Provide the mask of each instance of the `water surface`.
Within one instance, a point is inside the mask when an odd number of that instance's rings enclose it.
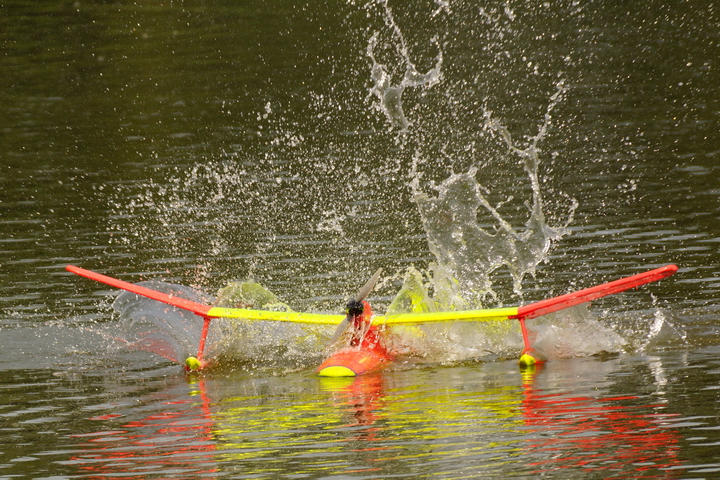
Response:
[[[0,320],[2,359],[0,478],[377,478],[402,477],[713,478],[720,467],[717,409],[720,181],[718,157],[720,18],[712,2],[631,8],[623,4],[429,2],[413,6],[384,2],[151,2],[14,2],[0,6],[0,100],[0,253]],[[64,272],[68,262],[130,281],[160,279],[214,294],[231,280],[253,278],[296,309],[335,313],[379,266],[386,272],[372,299],[380,312],[390,304],[411,265],[439,292],[454,275],[463,301],[516,306],[676,262],[680,273],[659,283],[602,300],[581,315],[581,324],[617,335],[626,342],[612,354],[600,351],[598,334],[574,335],[597,350],[573,342],[568,353],[533,374],[520,374],[509,339],[500,352],[473,351],[482,335],[450,327],[436,333],[445,349],[378,375],[346,382],[327,382],[312,376],[316,356],[241,358],[198,378],[186,378],[177,365],[153,353],[127,349],[114,340],[126,323],[111,308],[117,292]],[[292,329],[260,345],[297,341]],[[546,329],[563,324],[561,317],[545,320]]]

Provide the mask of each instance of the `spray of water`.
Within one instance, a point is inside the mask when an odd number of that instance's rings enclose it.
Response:
[[[378,6],[385,29],[370,33],[364,53],[370,61],[369,95],[374,107],[398,135],[394,144],[404,147],[417,143],[408,171],[410,189],[435,264],[425,273],[415,269],[408,270],[402,289],[390,306],[391,311],[427,311],[500,306],[523,301],[523,287],[561,238],[568,234],[578,203],[572,199],[563,198],[564,212],[553,215],[559,221],[549,222],[540,166],[544,158],[541,146],[551,130],[554,109],[563,101],[567,91],[562,79],[550,93],[536,133],[521,142],[488,106],[475,118],[477,129],[500,153],[496,162],[523,173],[515,179],[518,185],[512,192],[499,192],[488,187],[492,174],[486,152],[472,146],[465,149],[471,165],[435,183],[426,179],[437,176],[437,165],[449,160],[452,165],[455,138],[428,131],[431,120],[411,118],[416,110],[405,104],[407,89],[438,90],[445,77],[443,49],[437,36],[430,39],[437,51],[433,66],[423,73],[412,60],[408,43],[387,0],[366,4],[368,14]],[[315,248],[321,242],[326,253],[339,244],[355,257],[360,250],[352,219],[370,215],[387,196],[381,198],[372,178],[382,178],[383,169],[395,173],[403,163],[389,158],[368,177],[360,160],[349,168],[342,169],[334,157],[318,159],[303,135],[282,131],[268,143],[277,150],[251,159],[230,155],[204,162],[170,179],[167,185],[150,185],[146,191],[134,196],[130,204],[118,202],[119,217],[137,214],[153,217],[168,234],[159,239],[165,249],[176,250],[178,257],[196,254],[203,264],[247,273],[250,277],[265,263],[288,257],[287,248],[308,250],[295,264],[304,265],[316,261]],[[390,330],[391,346],[397,353],[443,362],[516,355],[522,343],[517,327],[511,321],[494,324],[439,325]],[[217,322],[215,353],[252,366],[278,362],[302,366],[318,358],[329,332],[281,324]],[[551,358],[620,350],[624,339],[592,322],[582,309],[535,322],[533,336]],[[197,338],[194,333],[163,324],[159,317],[135,312],[160,330],[168,331],[177,356],[192,349],[183,338]],[[423,150],[425,138],[439,142],[443,158],[429,157]],[[428,15],[452,14],[449,2],[436,0],[437,8]],[[233,245],[240,239],[255,246],[256,251],[238,253]],[[148,240],[151,236],[141,224],[129,241]],[[497,287],[504,274],[510,278],[511,294]],[[270,121],[274,112],[268,102],[258,121]],[[293,225],[309,225],[312,238]],[[506,22],[514,22],[514,12],[505,8]],[[448,89],[447,103],[455,105],[457,101]],[[445,132],[465,125],[444,125]],[[304,178],[307,171],[315,172],[316,178]],[[298,208],[303,198],[311,207]],[[326,177],[343,181],[317,181]],[[274,241],[281,235],[285,243]]]
[[[506,270],[510,277],[515,303],[523,299],[523,284],[528,276],[535,277],[538,265],[547,261],[553,245],[568,233],[578,202],[566,197],[567,209],[560,224],[551,225],[546,218],[546,205],[539,173],[542,155],[540,145],[546,137],[552,124],[552,112],[563,100],[567,89],[561,79],[549,99],[536,134],[528,139],[524,147],[517,144],[508,128],[488,109],[484,109],[482,129],[506,147],[502,162],[519,163],[524,173],[526,188],[517,191],[527,198],[517,199],[510,193],[500,203],[491,204],[491,191],[482,185],[483,170],[475,165],[462,173],[453,173],[438,185],[422,180],[426,173],[423,169],[436,163],[433,159],[425,159],[419,147],[411,165],[410,184],[428,242],[428,246],[436,261],[426,276],[413,269],[408,270],[402,288],[389,308],[390,312],[446,310],[503,306],[505,299],[496,292],[495,278]],[[516,355],[521,342],[517,327],[509,321],[485,324],[436,325],[392,330],[391,343],[399,354],[406,354],[432,361],[460,361],[470,358]],[[616,333],[601,326],[583,309],[576,309],[534,323],[530,332],[538,348],[550,359],[622,350],[626,342]],[[404,112],[401,95],[407,86],[433,86],[441,80],[442,51],[438,57],[435,68],[424,75],[419,75],[409,57],[405,40],[386,2],[381,2],[384,7],[385,24],[394,32],[392,37],[402,65],[406,67],[406,74],[398,84],[391,84],[387,66],[379,63],[375,55],[379,37],[376,32],[369,41],[367,53],[372,62],[372,92],[378,99],[378,107],[393,126],[406,133],[411,125]],[[524,205],[524,221],[517,225],[517,207],[512,213],[505,213],[504,207],[513,202]],[[399,142],[404,146],[410,142],[404,135]],[[436,14],[448,5],[441,5]]]
[[[225,319],[215,319],[211,322],[205,356],[220,367],[268,372],[283,372],[306,368],[317,363],[323,355],[329,333],[327,327],[266,322],[233,321]],[[113,304],[118,322],[110,336],[106,330],[97,332],[113,339],[126,348],[154,353],[173,362],[182,363],[187,356],[196,355],[202,328],[203,319],[187,311],[127,292],[122,292]],[[239,300],[245,307],[278,310],[287,310],[287,306],[277,301],[277,297],[266,289],[253,282],[235,282],[221,291],[219,297],[215,298],[195,289],[159,281],[140,282],[149,288],[193,301],[222,306],[236,306]]]
[[[442,78],[441,70],[443,59],[442,51],[438,44],[438,53],[435,66],[426,73],[420,73],[412,61],[402,32],[395,21],[392,10],[388,4],[387,0],[380,2],[383,6],[385,22],[387,26],[392,32],[397,52],[404,71],[399,81],[394,81],[388,67],[376,59],[375,51],[380,37],[377,32],[370,38],[367,49],[367,55],[372,60],[371,75],[372,84],[371,94],[377,98],[376,108],[385,114],[391,125],[402,131],[406,131],[410,125],[403,110],[402,101],[403,92],[409,87],[420,87],[429,88],[440,82]],[[437,46],[437,38],[431,39]]]
[[[490,300],[496,303],[500,300],[493,288],[493,273],[505,266],[511,275],[514,293],[522,299],[522,282],[526,275],[535,275],[537,266],[547,260],[552,244],[568,233],[567,227],[572,221],[577,202],[572,200],[563,225],[548,225],[544,212],[545,208],[538,171],[540,160],[538,145],[546,135],[551,121],[551,111],[562,98],[564,89],[561,82],[551,97],[544,120],[537,133],[524,149],[516,146],[509,131],[487,111],[485,117],[485,128],[500,138],[507,146],[510,155],[520,159],[530,187],[530,199],[526,203],[526,220],[522,226],[515,226],[505,219],[501,211],[504,204],[492,205],[488,199],[488,192],[477,179],[482,173],[475,167],[465,173],[453,174],[435,188],[436,193],[433,197],[424,192],[420,184],[420,175],[415,165],[411,184],[428,238],[429,247],[438,261],[435,270],[435,285],[446,309],[469,308],[480,308]],[[487,222],[488,227],[480,226],[483,219]],[[512,196],[506,196],[506,202],[513,201]]]
[[[187,356],[196,354],[202,326],[202,319],[191,313],[129,292],[123,292],[114,300],[113,307],[120,320],[115,337],[129,348],[152,352],[175,362],[183,361]],[[211,297],[191,288],[154,280],[139,283],[143,286],[178,297],[202,303],[208,302]]]

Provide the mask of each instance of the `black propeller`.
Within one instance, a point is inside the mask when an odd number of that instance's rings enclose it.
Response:
[[[373,289],[379,279],[382,269],[378,269],[376,272],[363,287],[354,298],[349,301],[347,305],[347,315],[338,326],[331,339],[330,345],[334,344],[339,339],[349,326],[351,321],[354,317],[363,313],[364,307],[362,302],[369,294]]]

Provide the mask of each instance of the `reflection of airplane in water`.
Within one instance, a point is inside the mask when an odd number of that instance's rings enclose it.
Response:
[[[384,407],[385,388],[384,377],[380,372],[362,377],[320,377],[320,388],[329,393],[335,406],[349,413],[351,423],[348,425],[359,425],[372,426],[378,418],[378,411]]]
[[[662,404],[653,405],[643,404],[640,396],[627,396],[594,397],[557,393],[547,393],[534,385],[536,377],[545,366],[538,365],[535,370],[524,373],[524,397],[522,403],[522,410],[525,423],[534,435],[526,448],[533,458],[529,464],[536,468],[535,473],[563,470],[581,471],[601,475],[600,478],[622,472],[623,478],[675,478],[673,474],[662,470],[682,464],[678,456],[680,436],[674,429],[662,425],[664,421],[680,416],[675,413],[666,413]]]
[[[71,435],[80,440],[71,459],[57,463],[79,469],[89,478],[111,478],[115,477],[143,479],[160,475],[164,478],[195,476],[202,478],[212,478],[214,472],[218,471],[215,456],[216,443],[213,438],[213,423],[204,379],[200,379],[191,386],[198,399],[178,394],[172,391],[154,395],[142,403],[165,406],[162,410],[138,420],[125,421],[118,427],[111,430],[102,429],[95,432]],[[133,411],[129,411],[124,414],[108,414],[91,417],[87,420],[98,422],[116,422]]]
[[[414,399],[412,394],[394,392],[387,394],[383,392],[383,376],[361,377],[344,384],[325,383],[339,405],[354,406],[354,412],[348,417],[358,425],[370,426],[373,421],[380,420],[386,434],[378,433],[379,428],[368,429],[356,438],[372,441],[394,438],[393,444],[399,441],[416,442],[420,438],[428,439],[428,444],[439,444],[432,455],[453,457],[498,449],[521,459],[531,475],[541,475],[550,471],[579,471],[604,475],[623,474],[625,478],[674,478],[673,474],[662,470],[682,464],[678,457],[680,435],[673,429],[663,425],[663,421],[679,416],[672,413],[662,413],[663,405],[646,405],[636,396],[596,397],[546,392],[535,386],[535,380],[543,366],[524,371],[522,397],[518,396],[517,388],[504,386],[470,393],[453,391],[441,393],[430,402]],[[469,430],[477,438],[473,441],[454,443]],[[395,447],[384,445],[383,450],[396,450],[388,453],[388,461],[399,453]],[[403,430],[414,430],[419,438],[404,436]],[[463,458],[463,470],[472,471],[472,466]],[[477,428],[478,418],[484,421],[484,428]],[[427,457],[429,449],[425,447],[421,456]],[[447,448],[454,444],[457,448]]]
[[[419,476],[462,472],[475,477],[512,471],[535,475],[561,471],[594,475],[621,475],[625,478],[672,478],[664,469],[678,465],[679,433],[662,425],[663,420],[675,417],[654,405],[642,404],[639,397],[564,394],[551,379],[559,370],[525,373],[523,385],[510,385],[491,371],[483,373],[480,382],[472,375],[479,371],[462,367],[371,374],[352,378],[321,378],[298,375],[270,379],[246,378],[239,383],[192,377],[187,393],[169,392],[164,410],[114,428],[76,436],[84,441],[70,464],[100,478],[109,473],[144,476],[151,474],[212,476],[232,473],[269,478],[275,475],[322,476],[366,474],[374,478],[414,472]],[[97,421],[114,422],[118,419],[92,417]],[[537,386],[548,382],[547,390]]]

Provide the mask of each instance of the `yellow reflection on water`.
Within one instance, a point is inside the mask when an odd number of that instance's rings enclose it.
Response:
[[[623,472],[628,477],[669,478],[661,473],[682,464],[678,456],[681,437],[667,422],[678,415],[660,405],[650,405],[641,397],[611,394],[618,386],[607,381],[602,362],[572,362],[541,365],[519,372],[514,362],[467,366],[393,370],[352,378],[321,378],[308,373],[271,377],[242,374],[232,378],[199,375],[188,377],[189,383],[156,395],[151,413],[128,420],[95,415],[88,420],[113,426],[77,437],[81,448],[69,463],[91,475],[145,472],[176,474],[196,472],[212,475],[268,478],[293,475],[303,477],[357,476],[370,478],[436,476],[447,478],[481,478],[514,472],[533,477],[554,472],[583,472],[596,477]]]
[[[233,397],[222,400],[212,417],[215,424],[213,434],[219,441],[216,453],[225,461],[255,460],[268,459],[252,474],[260,474],[286,467],[287,462],[302,458],[302,468],[295,473],[316,473],[320,470],[346,473],[384,467],[390,462],[406,459],[454,457],[485,454],[488,462],[506,462],[509,454],[522,454],[515,439],[524,423],[521,415],[522,391],[516,386],[496,386],[480,392],[437,385],[430,389],[427,384],[399,382],[394,377],[380,374],[350,378],[316,378],[316,390],[276,397],[270,401],[261,397]],[[419,373],[417,380],[427,379],[427,375]]]

